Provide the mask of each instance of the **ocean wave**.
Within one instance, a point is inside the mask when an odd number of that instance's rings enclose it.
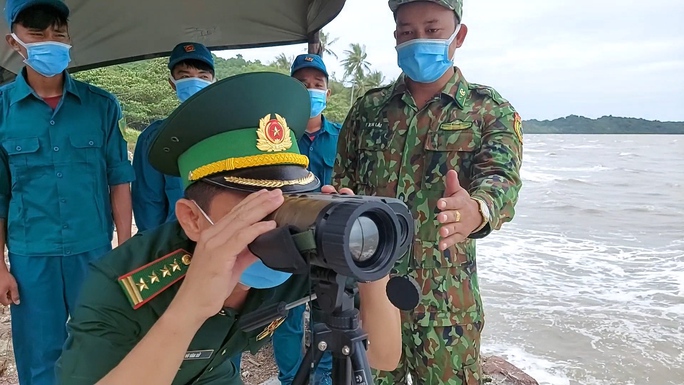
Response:
[[[680,368],[680,374],[684,376],[680,352],[684,349],[683,330],[684,309],[684,246],[679,241],[655,248],[625,246],[597,239],[572,238],[559,233],[539,231],[523,231],[511,226],[478,243],[478,268],[489,328],[494,340],[510,342],[517,336],[525,335],[537,355],[554,363],[552,352],[562,349],[567,361],[559,365],[565,368],[560,372],[549,372],[556,375],[563,373],[574,381],[565,383],[562,376],[545,382],[550,385],[569,384],[620,384],[641,383],[639,376],[649,372],[653,384],[664,385],[668,383],[653,372],[658,368]],[[625,366],[630,367],[620,374],[621,381],[604,381]],[[567,360],[574,350],[583,353],[574,360]],[[597,361],[604,365],[603,374],[596,367]],[[526,364],[510,359],[517,366]],[[619,237],[613,241],[624,242]]]
[[[578,172],[582,173],[587,172],[594,172],[609,171],[616,170],[616,168],[604,166],[599,164],[599,165],[588,166],[570,167],[535,167],[536,170],[544,171],[549,172]]]

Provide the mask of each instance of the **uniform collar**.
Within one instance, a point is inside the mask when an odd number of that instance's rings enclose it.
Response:
[[[14,86],[10,96],[10,105],[11,105],[24,99],[30,95],[34,95],[36,98],[41,99],[40,98],[31,87],[26,80],[26,67],[15,77]],[[75,82],[68,72],[64,70],[64,80],[63,95],[67,93],[74,95],[79,102],[81,102],[81,96],[76,86]]]
[[[468,93],[469,84],[464,78],[462,73],[458,67],[454,67],[454,74],[445,85],[440,94],[454,101],[460,109],[464,108]],[[406,98],[411,99],[405,80],[405,75],[403,72],[394,84],[389,95],[385,102],[388,102],[396,96],[401,96],[404,101],[407,102]]]
[[[321,116],[322,120],[321,125],[321,131],[325,132],[329,134],[336,134],[336,132],[334,128],[333,123],[329,121],[322,115]]]

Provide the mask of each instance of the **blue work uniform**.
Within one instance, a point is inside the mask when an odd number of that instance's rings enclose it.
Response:
[[[302,343],[304,334],[303,321],[303,316],[305,309],[305,304],[289,310],[287,318],[274,332],[272,341],[275,361],[279,369],[279,379],[282,385],[290,385],[295,377],[303,358]],[[315,133],[313,140],[307,132],[297,141],[300,153],[309,157],[309,170],[319,178],[322,186],[332,183],[333,168],[337,150],[337,142],[341,128],[340,124],[330,122],[322,116],[321,129]],[[331,385],[330,374],[332,367],[332,354],[326,351],[321,359],[314,375],[314,385]],[[234,357],[233,362],[240,368],[240,357]]]
[[[52,385],[55,381],[54,366],[67,336],[65,326],[69,313],[73,310],[90,262],[106,254],[111,248],[114,227],[109,187],[132,182],[134,174],[119,124],[122,118],[121,108],[116,98],[108,92],[74,79],[65,71],[63,94],[54,111],[27,83],[24,69],[13,82],[0,88],[0,218],[6,219],[8,254],[12,273],[18,284],[20,304],[11,306],[12,336],[19,380],[22,385]]]
[[[175,202],[184,196],[184,191],[181,178],[164,174],[155,169],[149,162],[148,155],[150,147],[156,136],[163,121],[159,120],[152,123],[139,135],[134,152],[133,163],[136,177],[132,185],[132,203],[135,222],[139,232],[155,228],[167,222],[175,220]]]
[[[313,141],[306,132],[298,141],[298,146],[301,153],[309,158],[309,170],[317,176],[321,182],[321,186],[332,184],[333,168],[337,151],[337,142],[341,128],[341,124],[329,122],[323,115],[321,129],[315,133]]]

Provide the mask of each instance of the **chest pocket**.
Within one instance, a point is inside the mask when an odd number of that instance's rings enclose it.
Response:
[[[362,193],[365,191],[366,195],[371,195],[375,188],[384,187],[388,184],[388,176],[390,173],[390,147],[396,131],[388,129],[388,124],[381,127],[377,127],[367,128],[361,131],[359,137],[358,150],[357,178],[362,186],[359,186]]]
[[[437,208],[437,201],[443,196],[445,189],[445,176],[448,171],[453,169],[458,173],[460,185],[467,189],[469,184],[472,163],[481,146],[481,135],[477,127],[472,126],[457,130],[449,130],[439,129],[428,133],[424,147],[425,153],[425,173],[423,177],[421,192],[425,199],[425,207],[432,211],[428,215],[434,219],[421,222],[418,226],[416,235],[419,241],[414,244],[414,254],[422,258],[416,262],[419,268],[447,268],[460,265],[467,262],[465,244],[456,245],[456,249],[442,252],[437,249],[437,242],[439,238],[438,230],[441,225],[436,219],[439,212]]]
[[[100,157],[101,157],[103,142],[102,138],[94,135],[90,135],[86,136],[82,135],[72,135],[68,138],[72,148],[72,154],[70,154],[70,159],[72,162],[93,164],[97,162]]]
[[[481,133],[475,126],[460,130],[445,130],[441,129],[427,133],[425,145],[425,174],[422,183],[423,189],[442,193],[445,189],[445,176],[448,171],[453,169],[457,172],[462,186],[467,189],[469,179],[474,158],[481,146]]]
[[[10,167],[13,168],[19,169],[32,166],[36,166],[41,164],[41,160],[39,152],[40,146],[40,140],[36,137],[31,138],[9,139],[2,142],[2,146],[8,155]]]

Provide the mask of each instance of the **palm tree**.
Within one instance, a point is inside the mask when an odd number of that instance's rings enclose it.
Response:
[[[355,86],[361,84],[361,81],[365,76],[366,71],[370,71],[370,64],[367,60],[367,54],[365,50],[365,45],[361,45],[357,43],[352,43],[349,50],[343,51],[347,57],[340,62],[345,70],[343,78],[348,79],[352,77],[351,81],[352,85],[350,104],[353,103],[354,90]]]
[[[331,55],[338,61],[338,55],[332,50],[329,48],[339,39],[337,38],[330,40],[330,35],[320,30],[319,38],[320,44],[321,58],[325,54]]]
[[[379,87],[382,85],[385,79],[383,74],[379,71],[372,71],[369,73],[364,73],[359,76],[355,77],[352,81],[352,87],[356,89],[358,94],[365,94],[368,90]]]
[[[271,64],[273,66],[278,69],[289,71],[294,60],[294,58],[288,58],[284,53],[280,53]]]
[[[319,33],[320,56],[323,57],[323,54],[327,54],[333,56],[337,61],[338,55],[330,48],[334,43],[338,41],[338,37],[331,40],[330,34],[325,33],[321,30]],[[303,50],[308,53],[308,46]]]
[[[375,71],[375,70],[364,76],[364,87],[367,89],[377,88],[381,86],[385,82],[385,78],[381,71]]]

